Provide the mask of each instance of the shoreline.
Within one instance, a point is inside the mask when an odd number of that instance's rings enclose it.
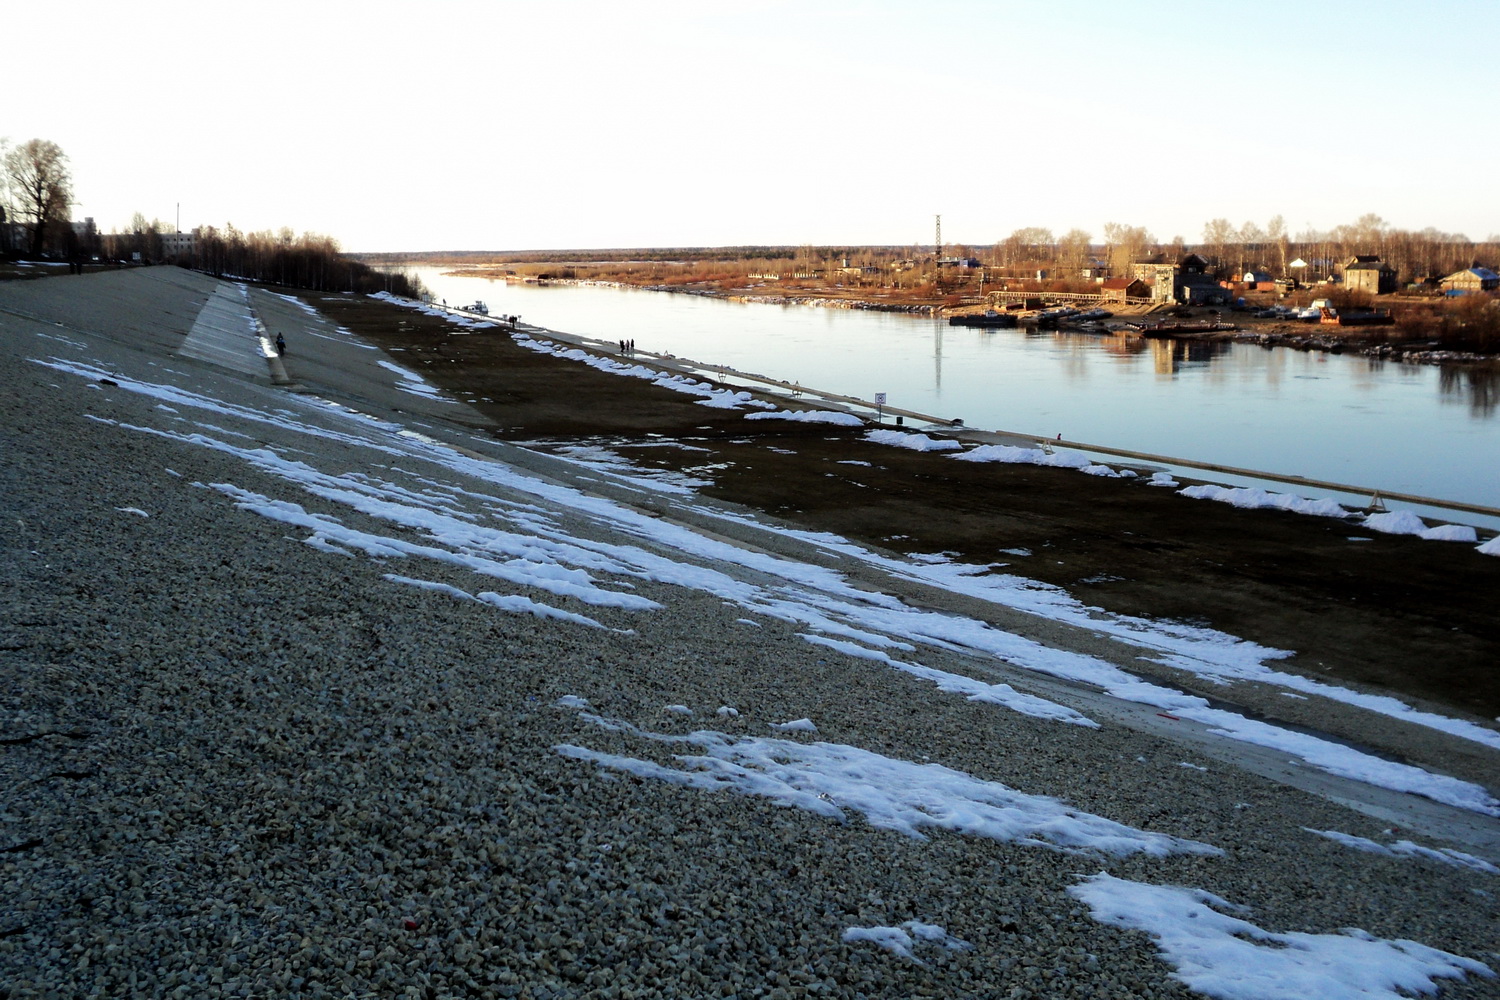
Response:
[[[639,358],[685,374],[718,381],[732,378],[786,392],[790,398],[817,397],[837,410],[850,405],[864,411],[924,422],[924,431],[974,443],[1032,447],[1050,454],[1053,447],[1141,462],[1145,471],[1156,472],[1162,467],[1211,472],[1254,481],[1329,491],[1343,496],[1337,502],[1352,510],[1383,513],[1385,500],[1414,505],[1427,517],[1436,517],[1431,511],[1477,514],[1492,521],[1475,527],[1485,531],[1500,531],[1500,507],[1475,502],[1413,494],[1372,485],[1334,482],[1307,476],[1233,466],[1224,463],[1147,453],[1113,446],[1087,443],[1061,438],[1044,439],[1036,435],[999,428],[968,427],[961,421],[903,408],[879,405],[874,401],[732,368],[642,349],[622,357]],[[538,333],[593,350],[602,358],[621,359],[614,341],[541,327],[533,327]],[[430,305],[434,308],[478,322],[489,322],[488,317],[466,311],[462,307]],[[1184,335],[1180,340],[1238,339],[1234,333]],[[565,283],[636,289],[640,287],[601,282],[574,281]]]
[[[1310,332],[1301,332],[1308,325],[1277,321],[1254,325],[1265,329],[1239,329],[1217,333],[1185,333],[1169,338],[1190,341],[1220,341],[1334,354],[1346,353],[1405,364],[1447,364],[1500,367],[1500,352],[1489,354],[1444,349],[1434,342],[1407,343],[1355,333],[1334,335],[1312,323]],[[726,290],[584,278],[525,279],[518,276],[487,274],[483,268],[459,268],[444,271],[444,275],[523,284],[618,288],[712,298],[746,304],[799,305],[939,317],[961,315],[984,308],[980,303],[950,306],[939,303],[902,303],[850,296],[819,294],[819,290],[808,290],[807,294],[761,294],[742,289]],[[1104,335],[1130,335],[1122,328],[1108,328]],[[1088,334],[1089,330],[1075,330],[1064,326],[1061,332]],[[1240,323],[1244,318],[1230,312],[1228,321]],[[1149,315],[1153,310],[1131,311],[1132,315]],[[1046,299],[1046,293],[1036,293],[1039,298]]]
[[[439,385],[479,404],[506,428],[501,436],[547,448],[575,439],[611,439],[624,434],[613,448],[643,466],[696,476],[700,467],[723,467],[725,471],[712,477],[708,493],[869,543],[917,551],[952,551],[971,554],[982,563],[987,552],[1017,547],[995,538],[997,533],[1024,528],[1023,538],[1060,517],[1069,518],[1085,548],[1065,562],[1072,568],[1056,575],[1043,563],[1021,560],[1048,582],[1061,583],[1091,580],[1083,589],[1103,604],[1191,619],[1202,611],[1189,602],[1149,600],[1143,606],[1130,599],[1120,606],[1120,566],[1140,561],[1143,552],[1130,537],[1156,534],[1150,527],[1153,518],[1182,525],[1182,531],[1200,532],[1199,541],[1222,554],[1208,557],[1216,564],[1236,565],[1235,544],[1218,537],[1234,523],[1237,530],[1287,530],[1279,543],[1320,548],[1331,541],[1339,551],[1327,550],[1319,558],[1328,559],[1326,582],[1361,580],[1370,568],[1360,565],[1357,577],[1341,577],[1339,566],[1353,554],[1344,539],[1353,522],[1291,514],[1284,511],[1244,510],[1228,505],[1172,496],[1171,513],[1132,513],[1128,508],[1171,491],[1139,489],[1121,481],[1085,476],[1074,470],[1035,466],[987,466],[954,462],[939,455],[865,444],[853,455],[849,431],[812,425],[783,431],[772,421],[759,422],[755,435],[733,417],[707,417],[689,396],[636,385],[640,380],[599,373],[575,362],[561,362],[574,373],[556,376],[598,386],[591,391],[620,397],[624,409],[605,419],[606,410],[592,406],[587,417],[549,404],[527,392],[503,403],[514,363],[508,337],[466,336],[430,342],[392,329],[393,337],[376,341],[399,348],[415,361],[428,357],[451,362],[426,368]],[[810,496],[789,503],[788,484],[800,480],[812,485],[829,473],[819,471],[820,464],[855,460],[873,467],[869,476],[855,467],[838,472],[838,478],[852,480],[853,492],[832,490],[824,503],[809,503]],[[883,482],[882,467],[932,484],[952,479],[952,491],[936,493],[925,501],[900,500],[907,488]],[[993,477],[1045,480],[1058,494],[1014,495],[1009,508],[1000,491],[992,504],[985,494],[1001,486]],[[790,435],[802,461],[789,454],[776,464],[789,464],[792,469],[757,471],[769,457],[754,446],[755,439]],[[631,445],[642,434],[675,437],[724,456],[708,461],[645,441]],[[1413,538],[1410,543],[1427,548],[1413,550],[1393,537],[1384,537],[1381,545],[1398,542],[1411,554],[1443,564],[1451,552],[1470,565],[1470,558],[1442,545]],[[886,523],[881,504],[921,504],[921,527],[909,522]],[[1240,593],[1239,603],[1212,602],[1224,613],[1238,618],[1253,600],[1237,586],[1229,586],[1224,594]],[[1120,546],[1101,546],[1096,532],[1111,525],[1122,534]],[[1487,575],[1500,569],[1491,556],[1474,555],[1474,568]],[[1263,613],[1275,616],[1285,610],[1286,595],[1268,596],[1271,603]],[[1307,646],[1301,638],[1285,633],[1270,645]],[[1380,601],[1370,592],[1356,598],[1365,611],[1373,611]],[[621,361],[607,344],[595,343],[598,356]],[[1433,610],[1452,607],[1455,600],[1464,600],[1455,594],[1439,599]],[[693,377],[715,381],[711,370],[693,370]],[[663,366],[672,367],[682,359],[661,358]],[[949,520],[932,520],[935,511],[945,511]],[[1063,496],[1076,501],[1051,510]],[[553,384],[549,374],[536,391]],[[1040,518],[1030,525],[1017,516]],[[959,433],[971,438],[979,433],[966,429]],[[1045,534],[1037,542],[1053,546]],[[1161,597],[1158,584],[1147,589]],[[542,336],[556,333],[533,327]],[[731,443],[744,436],[746,446]],[[443,322],[434,316],[435,332]],[[494,410],[483,400],[494,398]],[[1271,571],[1283,576],[1285,567]],[[1029,435],[1019,442],[1035,442]],[[660,415],[643,418],[647,411]]]

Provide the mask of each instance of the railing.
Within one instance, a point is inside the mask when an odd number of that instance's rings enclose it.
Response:
[[[1120,297],[1108,297],[1101,293],[1048,292],[1030,291],[991,291],[986,293],[986,297],[996,304],[1014,301],[1024,302],[1029,299],[1037,299],[1047,302],[1058,303],[1062,302],[1095,304],[1109,302],[1115,302],[1130,305],[1149,305],[1156,301],[1149,297],[1130,296]]]

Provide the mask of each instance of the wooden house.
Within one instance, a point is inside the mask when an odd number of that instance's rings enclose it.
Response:
[[[1103,301],[1122,303],[1128,298],[1149,298],[1152,292],[1151,287],[1138,278],[1111,278],[1103,281],[1100,286]]]
[[[1442,290],[1449,293],[1487,292],[1500,290],[1500,275],[1488,268],[1475,266],[1455,273],[1441,279],[1439,285]]]

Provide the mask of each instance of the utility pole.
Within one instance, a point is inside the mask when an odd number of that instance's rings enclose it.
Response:
[[[941,232],[941,214],[936,214],[935,219],[935,241],[933,279],[934,289],[941,293],[942,289],[941,278],[941,249],[942,245]]]

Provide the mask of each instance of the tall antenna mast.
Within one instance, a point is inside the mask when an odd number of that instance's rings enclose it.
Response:
[[[939,259],[941,256],[942,241],[941,236],[941,214],[935,215],[935,259]]]

